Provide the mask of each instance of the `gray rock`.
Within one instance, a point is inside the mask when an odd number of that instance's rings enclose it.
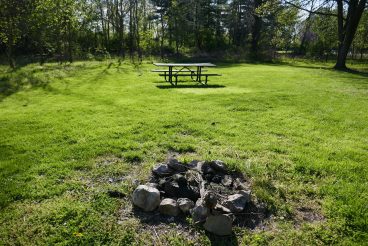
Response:
[[[188,183],[194,186],[198,186],[203,180],[203,179],[199,172],[198,172],[194,170],[189,170],[185,173],[185,177]]]
[[[204,180],[205,180],[209,182],[211,182],[214,176],[212,173],[208,173],[204,175]]]
[[[184,195],[180,197],[185,197],[190,199],[194,201],[196,201],[199,197],[200,199],[200,191],[198,187],[188,185],[187,187],[188,188],[184,190],[185,192],[181,193]]]
[[[196,170],[200,172],[202,172],[202,166],[206,163],[204,161],[201,161],[197,162],[195,167],[193,168]]]
[[[239,190],[246,190],[247,188],[245,184],[239,179],[241,178],[235,178],[237,179],[233,180],[233,185],[234,189]]]
[[[152,169],[153,174],[154,174],[160,177],[164,177],[172,175],[174,172],[175,171],[168,166],[169,165],[164,164],[160,164],[156,166]]]
[[[187,180],[186,179],[183,175],[179,174],[176,174],[172,176],[173,180],[174,180],[180,185],[185,185],[187,184]]]
[[[237,192],[239,193],[237,194],[241,194],[246,198],[246,202],[250,202],[251,200],[251,190],[241,190]]]
[[[159,187],[162,188],[164,187],[167,181],[163,178],[164,179],[160,179],[158,182]]]
[[[219,175],[214,175],[211,180],[211,182],[217,183],[217,184],[221,183],[222,179],[223,178]]]
[[[196,160],[191,161],[189,164],[188,162],[188,167],[191,168],[196,168],[198,164],[200,161]]]
[[[166,181],[164,185],[163,186],[164,193],[168,195],[166,196],[173,197],[178,197],[178,193],[180,192],[180,188],[178,183],[174,181]]]
[[[148,182],[151,183],[159,183],[159,181],[158,177],[156,177],[153,175],[152,174],[149,178]]]
[[[188,198],[192,200],[197,200],[200,196],[198,188],[189,185],[184,182],[180,182],[180,183],[174,180],[172,181],[166,181],[163,186],[163,190],[167,196],[168,197],[173,197],[178,198],[182,197],[184,198]]]
[[[217,203],[218,199],[217,195],[213,192],[209,191],[206,191],[202,197],[203,200],[203,204],[207,207],[211,209],[215,207]]]
[[[216,204],[216,205],[212,211],[212,214],[215,215],[224,214],[228,214],[232,213],[229,209],[219,204]]]
[[[219,160],[215,160],[210,162],[210,166],[215,170],[219,172],[227,172],[227,168],[225,163],[223,161]]]
[[[177,201],[179,207],[183,213],[188,213],[194,206],[194,202],[191,200],[187,198],[179,198]]]
[[[160,191],[155,188],[145,185],[139,185],[134,191],[132,197],[133,204],[147,212],[155,210],[160,203]]]
[[[201,169],[200,170],[204,175],[209,174],[213,175],[215,174],[215,170],[211,167],[211,163],[207,162],[205,162],[201,165]]]
[[[170,168],[179,172],[184,172],[188,169],[187,166],[184,165],[180,163],[177,159],[173,158],[170,158],[168,161],[168,167],[170,167]]]
[[[209,213],[209,209],[205,206],[204,205],[201,199],[198,199],[194,208],[190,210],[190,212],[192,216],[194,222],[200,222],[204,221],[207,217]]]
[[[210,215],[212,216],[208,216],[204,225],[204,228],[208,231],[216,235],[223,236],[231,235],[232,233],[232,218],[226,215]]]
[[[246,203],[248,203],[250,200],[250,192],[245,191],[241,191],[240,193],[228,196],[228,198],[224,201],[223,205],[230,210],[235,213],[238,213],[244,210]]]
[[[233,181],[232,177],[230,175],[226,175],[222,178],[221,183],[225,186],[230,187]]]
[[[177,203],[174,199],[168,198],[162,200],[159,206],[159,210],[161,214],[169,215],[171,216],[175,216],[179,215],[180,212],[179,207]]]
[[[158,189],[159,185],[156,183],[149,182],[151,183],[146,183],[147,186]]]

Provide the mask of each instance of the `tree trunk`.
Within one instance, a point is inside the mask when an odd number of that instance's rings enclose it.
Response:
[[[123,59],[125,58],[124,41],[124,20],[125,14],[123,8],[123,0],[119,0],[117,6],[117,13],[116,13],[118,21],[118,27],[119,45],[119,55],[123,57]],[[119,13],[119,9],[120,7],[120,11]]]
[[[309,31],[311,26],[311,22],[310,20],[312,16],[312,11],[314,7],[314,1],[312,1],[311,4],[310,11],[306,20],[305,19],[306,25],[306,27],[304,32],[302,38],[298,51],[298,54],[301,55],[305,55],[306,47],[305,43],[307,39],[307,35]]]
[[[176,16],[174,20],[175,34],[175,41],[176,55],[179,56],[179,34],[177,21]]]
[[[68,23],[68,54],[69,62],[72,63],[73,61],[73,52],[72,41],[73,43],[72,38],[72,33],[70,21]]]
[[[259,42],[261,31],[260,33],[261,29],[262,22],[261,17],[255,15],[254,17],[255,19],[252,32],[251,49],[251,50],[253,54],[253,58],[257,59],[259,55],[258,53],[259,47]]]
[[[142,60],[142,53],[140,45],[140,41],[139,24],[138,7],[138,1],[136,0],[135,3],[135,29],[136,41],[138,56],[140,63]]]
[[[131,60],[133,57],[134,45],[133,34],[134,36],[133,17],[134,19],[133,12],[133,1],[131,0],[129,2],[129,46],[130,56]]]
[[[8,59],[9,65],[12,69],[14,69],[16,65],[15,62],[13,55],[12,49],[12,45],[10,44],[7,45],[6,54]]]
[[[366,1],[368,0],[354,0],[350,2],[348,10],[347,18],[344,26],[342,26],[343,20],[343,10],[342,0],[338,0],[338,26],[339,44],[337,61],[334,67],[336,69],[342,70],[346,69],[346,59],[353,40],[363,12],[365,7]]]
[[[259,49],[259,41],[261,34],[262,21],[261,17],[256,14],[255,12],[258,7],[262,4],[262,0],[255,0],[254,12],[253,15],[254,19],[254,23],[252,28],[252,32],[251,49],[252,55],[254,59],[258,59],[259,57],[258,51]]]
[[[14,39],[13,32],[13,28],[10,28],[10,31],[7,36],[8,36],[8,40],[6,44],[6,53],[10,67],[13,69],[15,68],[15,61],[13,55],[13,47]],[[8,23],[13,23],[10,19],[8,16]]]
[[[163,13],[161,9],[160,15],[161,29],[161,33],[160,48],[160,55],[162,59],[163,57],[163,53],[164,37],[165,32],[164,28],[164,24]]]
[[[100,3],[99,8],[100,14],[101,24],[103,37],[104,47],[105,49],[107,46],[107,41],[106,28],[104,19],[104,15],[102,3]]]
[[[201,37],[199,27],[200,29],[199,16],[199,6],[198,8],[199,3],[197,2],[196,1],[195,8],[194,20],[195,36],[196,46],[198,50],[201,50]]]

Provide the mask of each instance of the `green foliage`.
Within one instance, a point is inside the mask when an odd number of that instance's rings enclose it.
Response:
[[[286,51],[294,49],[296,44],[296,37],[295,37],[298,18],[298,10],[294,8],[281,8],[276,16],[276,21],[274,35],[271,42],[274,46],[276,50],[284,50]]]
[[[319,56],[319,57],[328,59],[328,56],[331,56],[337,50],[338,44],[336,37],[337,37],[337,25],[332,25],[329,23],[335,23],[338,21],[332,16],[321,16],[315,15],[311,20],[311,32],[309,33],[310,41],[310,54],[315,56]]]
[[[76,47],[74,47],[75,38],[74,38],[76,31],[79,27],[78,7],[80,7],[77,1],[71,0],[58,0],[54,1],[50,0],[38,0],[34,2],[34,9],[31,20],[32,36],[39,53],[44,54],[59,54],[59,61],[67,58],[68,56],[70,61]]]
[[[172,56],[183,57],[187,56],[210,57],[230,57],[241,60],[247,58],[262,60],[270,60],[280,54],[299,54],[328,59],[337,55],[337,32],[336,5],[328,7],[324,5],[317,9],[325,15],[313,14],[306,16],[299,6],[305,3],[297,1],[285,2],[273,0],[200,0],[194,1],[170,0],[147,0],[141,1],[119,0],[3,0],[0,3],[0,52],[5,54],[11,67],[15,69],[15,58],[22,56],[31,57],[33,62],[38,61],[42,64],[48,61],[71,62],[76,59],[92,59],[103,60],[115,55],[125,58],[128,54],[132,61],[136,56],[140,62],[143,56]],[[367,48],[367,14],[365,10],[357,32],[352,51],[354,59],[359,54],[362,60]],[[344,1],[346,15],[348,1]]]
[[[368,11],[365,11],[363,14],[362,19],[359,26],[358,27],[355,39],[354,40],[353,45],[356,51],[358,51],[360,54],[360,58],[363,58],[364,54],[368,49]]]
[[[5,44],[9,46],[15,45],[21,36],[20,24],[22,20],[22,12],[21,8],[22,4],[17,1],[1,1],[0,4],[0,41]]]

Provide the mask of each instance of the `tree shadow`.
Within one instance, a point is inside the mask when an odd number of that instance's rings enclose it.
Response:
[[[7,74],[3,74],[0,78],[0,102],[4,100],[7,97],[17,92],[23,88],[27,87],[32,88],[39,88],[48,89],[49,83],[49,81],[39,78],[34,75],[34,72],[19,71],[13,75],[12,73]]]
[[[62,65],[56,64],[46,64],[48,65],[39,66],[28,68],[23,69],[20,67],[13,69],[4,70],[2,73],[0,71],[0,102],[9,96],[16,93],[21,90],[26,89],[32,89],[41,88],[48,91],[57,92],[58,90],[50,86],[50,83],[56,79],[60,79],[67,87],[68,83],[67,80],[62,79],[65,77],[73,76],[76,71],[82,70],[91,70],[96,69],[96,66],[89,67],[84,64],[71,65],[71,64]],[[107,69],[105,73],[108,73]],[[58,72],[62,72],[61,74]]]
[[[311,69],[322,70],[338,72],[344,73],[348,73],[361,76],[364,77],[368,77],[368,71],[362,71],[354,69],[348,68],[340,70],[336,69],[335,69],[331,66],[325,65],[321,65],[310,63],[310,65],[306,64],[300,64],[284,61],[277,61],[279,62],[265,63],[264,64],[264,65],[277,66],[287,66],[299,68]]]
[[[268,61],[270,62],[262,61],[244,61],[242,62],[220,62],[216,63],[218,69],[225,68],[238,67],[242,66],[243,67],[249,65],[259,65],[280,66],[287,66],[299,68],[312,69],[320,69],[329,71],[333,71],[353,74],[365,77],[368,77],[368,71],[362,71],[354,69],[348,68],[344,70],[339,70],[335,69],[329,64],[313,63],[312,61],[306,62],[308,61],[301,61],[300,63],[296,62],[284,61]]]
[[[324,66],[315,66],[311,65],[311,66],[295,64],[288,64],[288,66],[300,68],[311,69],[319,70],[323,70],[327,71],[336,72],[342,74],[352,74],[357,75],[363,77],[368,77],[368,72],[364,71],[355,70],[355,69],[348,68],[341,70],[336,69],[332,67]],[[276,63],[275,65],[277,65]]]
[[[177,86],[171,85],[157,85],[156,87],[160,89],[175,89],[192,88],[203,89],[220,88],[224,88],[227,86],[215,84],[211,85],[205,85],[199,84],[195,85],[191,84],[192,85],[175,85]]]
[[[368,70],[367,72],[365,71],[361,71],[348,68],[347,69],[341,70],[335,70],[335,71],[343,73],[347,73],[361,76],[366,77],[368,77]]]
[[[206,232],[206,235],[209,240],[210,240],[211,244],[211,246],[238,246],[239,244],[236,234],[233,231],[232,235],[228,236],[217,236],[208,232]]]

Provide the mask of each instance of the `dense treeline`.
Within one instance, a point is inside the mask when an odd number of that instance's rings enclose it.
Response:
[[[54,0],[0,0],[0,52],[6,54],[11,67],[15,67],[15,57],[25,55],[38,59],[41,63],[49,59],[55,59],[60,62],[72,62],[74,58],[105,57],[111,54],[123,57],[129,56],[141,58],[146,55],[166,56],[171,55],[205,53],[223,53],[234,54],[253,59],[270,59],[280,52],[295,55],[311,56],[325,59],[337,57],[337,67],[345,67],[345,59],[348,54],[354,58],[363,58],[368,49],[368,12],[364,10],[366,6],[366,0],[338,0],[321,2],[316,0],[298,1],[258,0]]]

